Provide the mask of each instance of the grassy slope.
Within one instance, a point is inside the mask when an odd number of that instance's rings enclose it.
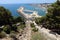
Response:
[[[45,39],[44,38],[44,36],[43,38],[39,32],[35,32],[37,33],[32,33],[32,39],[30,40],[47,40]]]

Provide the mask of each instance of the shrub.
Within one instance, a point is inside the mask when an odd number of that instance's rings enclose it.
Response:
[[[2,38],[6,37],[6,33],[4,32],[0,32],[0,38]]]
[[[31,23],[31,26],[32,28],[35,27],[34,23]]]
[[[34,27],[32,30],[32,31],[37,32],[38,30],[38,29]]]
[[[3,29],[3,31],[7,33],[8,34],[10,34],[11,28],[10,26],[6,25]]]
[[[18,38],[16,38],[16,34],[12,33],[11,32],[10,37],[14,39],[12,40],[18,40]]]

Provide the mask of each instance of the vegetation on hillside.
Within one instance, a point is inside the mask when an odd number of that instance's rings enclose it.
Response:
[[[4,33],[9,34],[13,31],[16,32],[18,32],[18,26],[20,26],[20,28],[24,28],[25,26],[24,19],[21,17],[13,18],[15,17],[11,15],[12,13],[7,9],[1,6],[0,6],[0,32],[1,36],[0,37],[3,37],[4,36],[2,32],[6,32]],[[3,25],[3,28],[1,28],[2,27]],[[22,25],[23,25],[23,26],[22,27]]]
[[[38,30],[35,26],[34,23],[31,23],[31,27],[33,32],[38,32]]]
[[[60,34],[60,1],[58,0],[56,1],[58,2],[53,3],[50,8],[49,7],[47,11],[49,12],[46,14],[47,15],[41,18],[37,18],[36,21],[37,24],[42,25],[42,27],[48,28],[48,29],[52,30],[52,31],[57,33]]]
[[[8,9],[4,9],[6,8],[0,6],[0,26],[8,24],[11,25],[12,23],[12,18],[11,13]]]
[[[42,36],[39,32],[36,32],[32,33],[32,35],[31,40],[47,40],[47,39],[43,37],[45,36]]]

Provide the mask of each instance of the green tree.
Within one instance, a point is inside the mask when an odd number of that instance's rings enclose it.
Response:
[[[53,3],[50,8],[49,7],[47,11],[49,12],[46,14],[47,15],[42,18],[41,17],[39,23],[42,24],[43,27],[50,29],[54,32],[58,32],[56,33],[60,34],[60,1],[58,0],[56,1],[58,2]]]
[[[19,23],[23,22],[24,24],[24,19],[22,17],[18,17],[14,19],[15,24],[16,23],[21,22]]]
[[[9,24],[10,26],[12,19],[11,12],[7,9],[3,8],[5,7],[0,6],[0,25]]]
[[[0,28],[0,32],[4,31],[5,32],[8,34],[10,34],[11,30],[12,31],[18,32],[17,29],[16,23],[20,22],[23,29],[25,25],[24,26],[25,23],[23,18],[21,17],[14,18],[11,14],[11,12],[7,9],[1,6],[0,7],[0,26],[4,25],[4,27],[2,28]]]
[[[4,26],[4,28],[0,29],[1,32],[2,30],[6,32],[8,35],[12,30],[16,31],[17,29],[17,27],[16,26],[12,26],[14,22],[13,16],[12,16],[10,11],[7,9],[1,6],[0,7],[0,26],[4,25],[8,25],[9,26]]]

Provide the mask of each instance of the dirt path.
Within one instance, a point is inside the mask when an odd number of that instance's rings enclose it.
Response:
[[[31,32],[30,21],[26,21],[26,27],[23,32],[22,36],[21,36],[17,39],[22,40],[30,40],[31,38]]]

